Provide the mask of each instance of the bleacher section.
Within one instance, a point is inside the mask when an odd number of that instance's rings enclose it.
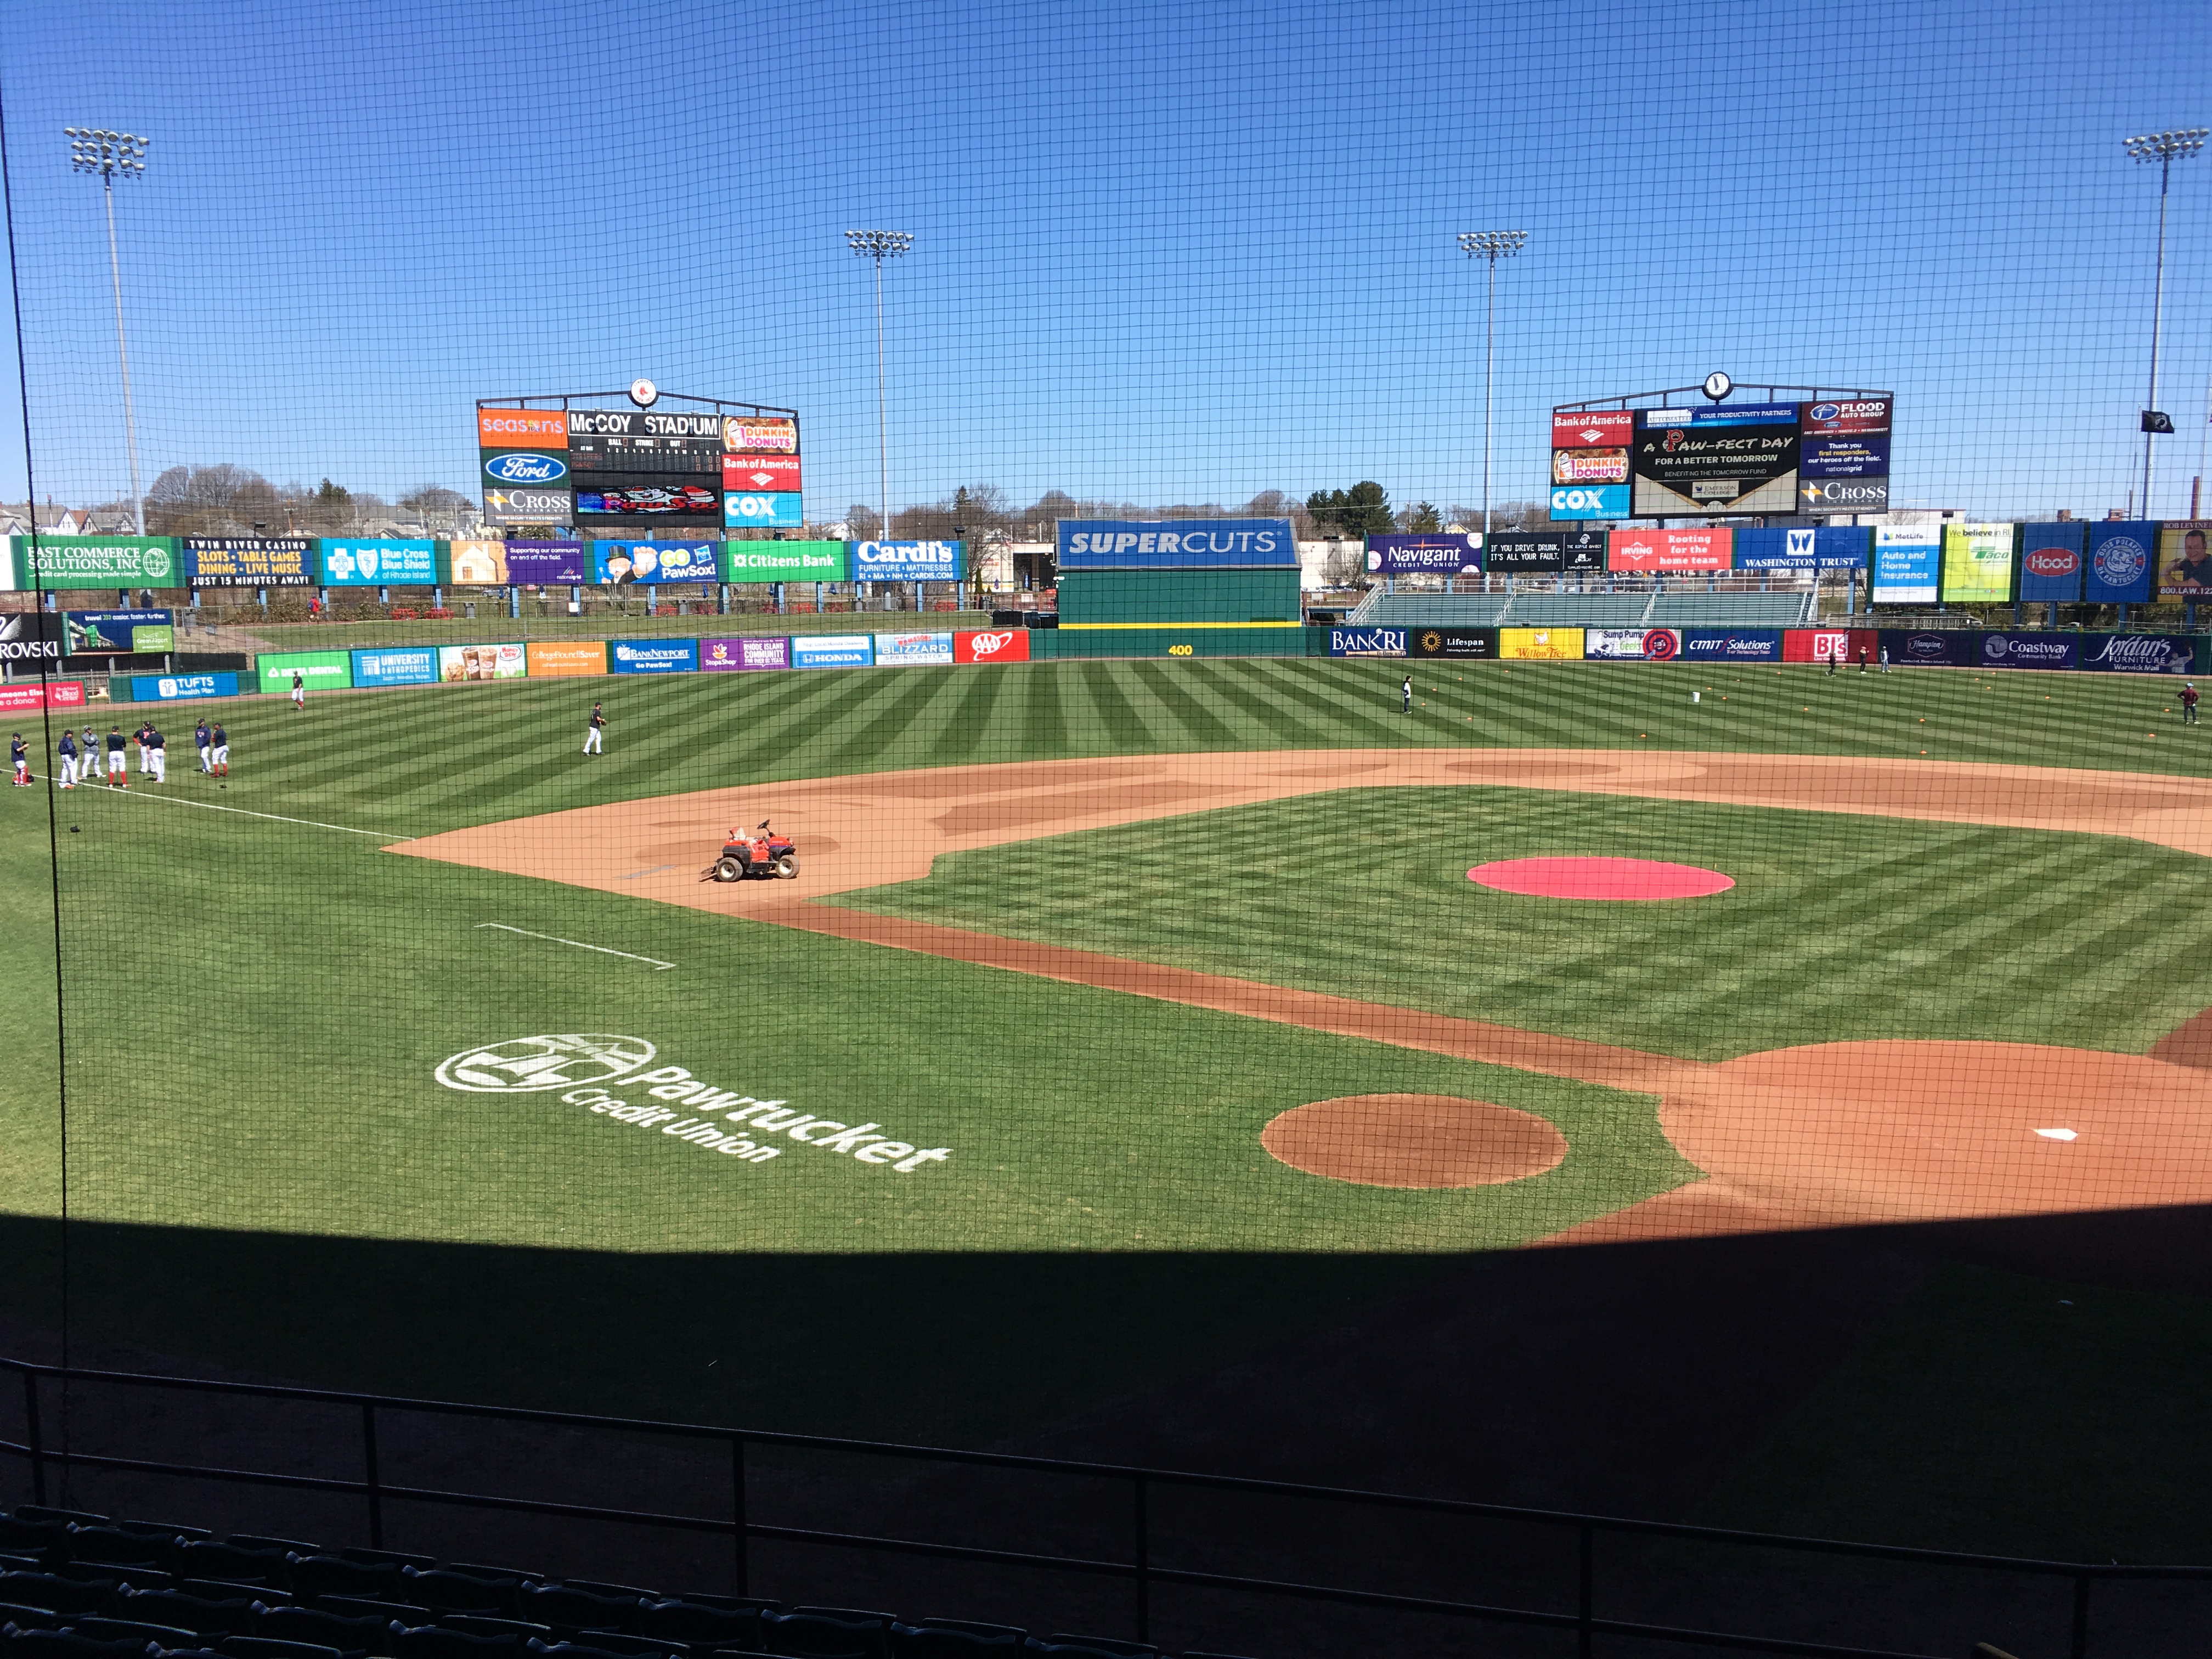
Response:
[[[1662,592],[1655,596],[1644,620],[1650,626],[1735,627],[1763,628],[1803,626],[1811,621],[1812,592]]]
[[[648,1589],[362,1548],[328,1550],[300,1541],[238,1534],[219,1540],[195,1528],[27,1506],[0,1514],[0,1659],[685,1659],[765,1654],[805,1659],[1156,1659],[1161,1650],[1144,1644],[1063,1633],[1035,1636],[1014,1627],[701,1594],[665,1595]]]
[[[1436,592],[1389,594],[1374,590],[1347,620],[1362,625],[1476,627],[1497,625],[1511,603],[1512,594],[1449,594]]]
[[[1633,590],[1613,592],[1522,591],[1515,593],[1455,594],[1431,592],[1388,593],[1378,589],[1371,592],[1346,621],[1358,626],[1412,627],[1522,626],[1784,628],[1808,625],[1814,619],[1814,594],[1810,590],[1769,592]]]

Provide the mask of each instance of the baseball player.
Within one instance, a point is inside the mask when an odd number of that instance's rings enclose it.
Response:
[[[70,728],[64,727],[58,744],[58,787],[63,789],[73,788],[76,783],[78,769],[78,751],[76,735]]]
[[[603,732],[607,722],[600,702],[594,702],[587,723],[587,731],[582,752],[586,754],[603,754]]]
[[[1410,714],[1413,695],[1413,684],[1408,674],[1401,683],[1401,713]]]
[[[132,735],[138,748],[138,772],[143,776],[149,775],[151,769],[148,747],[148,739],[153,729],[150,720],[143,720]]]
[[[30,787],[31,781],[27,744],[20,732],[11,734],[11,758],[14,784],[17,787]]]
[[[80,740],[80,781],[89,784],[100,781],[100,744],[93,728],[88,726],[82,729]]]
[[[304,682],[301,672],[296,669],[293,672],[290,699],[295,712],[304,712]]]
[[[2200,695],[2191,682],[2186,682],[2179,698],[2183,711],[2183,724],[2193,726],[2198,724],[2198,707]]]
[[[118,726],[112,726],[106,739],[106,769],[107,781],[110,786],[127,788],[126,739]]]
[[[165,738],[158,730],[149,726],[148,744],[152,763],[151,771],[154,781],[159,783],[166,783],[166,759]]]
[[[226,729],[218,719],[212,726],[211,736],[210,757],[214,775],[227,779],[228,769],[228,743]]]
[[[198,720],[194,729],[194,739],[199,760],[198,769],[204,775],[211,775],[212,770],[210,763],[211,733],[206,718],[203,715]]]

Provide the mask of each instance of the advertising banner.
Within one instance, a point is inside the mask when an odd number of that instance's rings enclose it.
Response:
[[[1966,631],[1916,631],[1881,629],[1879,635],[1881,647],[1889,651],[1893,662],[1903,665],[1977,666],[1981,663],[1978,635]]]
[[[726,490],[783,492],[797,492],[802,489],[802,464],[799,456],[744,456],[725,454],[720,459],[720,482]]]
[[[439,585],[435,541],[426,539],[343,540],[320,538],[317,544],[318,580],[323,586],[432,586]]]
[[[876,665],[950,665],[954,662],[953,635],[948,631],[878,634],[873,636]]]
[[[1695,529],[1635,529],[1613,531],[1608,538],[1607,569],[1617,572],[1719,572],[1730,568],[1734,535],[1728,526]]]
[[[1499,629],[1498,655],[1506,660],[1534,660],[1542,659],[1581,660],[1584,653],[1584,629],[1580,628],[1509,628]]]
[[[1775,629],[1685,629],[1682,632],[1682,653],[1685,659],[1695,662],[1770,662],[1782,660],[1782,630]]]
[[[2026,602],[2075,602],[2081,599],[2087,563],[2084,535],[2086,526],[2079,522],[2057,521],[2026,524],[2021,529],[2018,599]]]
[[[568,447],[568,422],[564,410],[486,408],[479,406],[477,413],[479,450],[499,451],[562,449]]]
[[[31,681],[0,684],[0,713],[25,714],[41,712],[48,708],[74,708],[86,707],[85,690],[82,682]]]
[[[1892,428],[1892,400],[1886,398],[1860,400],[1809,403],[1802,406],[1802,431],[1808,439],[1817,435],[1890,434]]]
[[[130,538],[40,534],[10,538],[13,549],[11,586],[20,589],[116,586],[171,588],[185,586],[175,539],[164,537]]]
[[[439,647],[439,679],[447,684],[485,682],[525,678],[526,672],[526,647],[523,642]]]
[[[1950,523],[1943,526],[1942,599],[1944,603],[2009,601],[2013,598],[2016,532],[2013,524]]]
[[[1815,570],[1818,567],[1817,545],[1818,529],[1813,527],[1789,528],[1767,526],[1739,528],[1733,538],[1734,568],[1740,570]]]
[[[2160,545],[2160,526],[2151,521],[2107,521],[2087,526],[2085,600],[2094,603],[2146,603],[2160,573],[2154,568],[2154,550]]]
[[[503,489],[487,488],[483,495],[483,516],[489,522],[499,525],[568,525],[574,518],[574,497],[568,489],[537,487],[514,487]]]
[[[724,418],[716,413],[617,408],[614,409],[574,409],[567,411],[567,428],[573,447],[576,440],[587,437],[719,441]]]
[[[1839,656],[1847,664],[1856,665],[1863,651],[1870,665],[1877,661],[1881,644],[1877,629],[1832,628],[1788,629],[1784,635],[1782,659],[1784,662],[1824,664]]]
[[[176,649],[173,613],[167,610],[140,611],[73,611],[63,613],[65,654],[121,653],[166,653]]]
[[[2212,532],[2212,520],[2169,521],[2158,526],[2158,589],[2160,598],[2193,601],[2212,599],[2212,550],[2208,550],[2208,532]],[[2123,538],[2109,537],[2095,540],[2096,556],[2107,558]],[[2115,525],[2113,530],[2135,528]],[[2107,573],[2099,571],[2096,575],[2102,579]]]
[[[1682,634],[1673,629],[1588,629],[1584,635],[1584,655],[1586,659],[1621,659],[1669,661],[1681,655]]]
[[[1329,653],[1331,657],[1375,657],[1403,658],[1408,654],[1408,630],[1402,629],[1375,628],[1355,629],[1338,627],[1330,629]]]
[[[1518,573],[1557,572],[1563,568],[1565,532],[1493,532],[1482,552],[1488,568],[1492,570]]]
[[[302,538],[186,538],[182,544],[185,584],[193,587],[276,587],[317,586],[319,578],[313,539]]]
[[[1796,509],[1800,435],[1798,405],[1716,405],[1710,408],[1638,410],[1632,452],[1635,516],[1660,517],[1711,513],[1790,513]]]
[[[1624,409],[1605,410],[1553,411],[1551,445],[1553,450],[1626,449],[1634,440],[1634,411]]]
[[[0,663],[32,665],[33,672],[51,672],[58,666],[62,655],[62,619],[50,613],[0,613]]]
[[[525,656],[526,678],[560,678],[602,676],[608,672],[606,642],[601,641],[527,641]]]
[[[1875,534],[1874,562],[1870,588],[1872,605],[1933,605],[1937,602],[1941,548],[1941,526],[1930,525],[1876,527]]]
[[[497,540],[455,540],[447,543],[450,580],[459,586],[504,586],[508,582],[506,543]]]
[[[1626,447],[1597,449],[1556,449],[1553,453],[1552,481],[1554,485],[1590,484],[1601,485],[1627,484],[1630,478],[1630,451]]]
[[[872,636],[866,635],[830,635],[792,636],[792,665],[796,668],[870,666],[873,661]]]
[[[1493,659],[1498,653],[1497,628],[1427,628],[1411,631],[1411,654],[1415,658],[1474,660]]]
[[[427,647],[356,649],[352,652],[352,683],[356,688],[434,684],[439,679],[438,648]]]
[[[1804,514],[1817,516],[1885,512],[1888,505],[1888,479],[1885,477],[1843,479],[1814,479],[1800,482],[1798,510]]]
[[[1297,566],[1298,557],[1288,519],[1219,520],[1164,521],[1060,520],[1058,565],[1064,569],[1218,568]]]
[[[851,544],[852,580],[921,580],[957,581],[964,574],[963,543],[954,541],[865,541]]]
[[[352,655],[345,650],[259,654],[254,659],[258,690],[264,695],[289,695],[294,673],[298,672],[309,692],[347,689],[352,685]]]
[[[1990,632],[1981,635],[1981,661],[1985,666],[2029,669],[2075,669],[2079,665],[2077,638],[2072,634]]]
[[[239,676],[234,672],[134,677],[131,680],[132,702],[143,702],[233,697],[239,695]]]
[[[653,674],[696,672],[698,665],[697,641],[661,639],[658,640],[615,640],[608,643],[607,653],[610,671],[616,674]]]
[[[1025,628],[957,633],[955,637],[955,662],[963,664],[1008,662],[1025,662],[1030,659],[1028,631]]]
[[[724,493],[722,520],[726,528],[752,527],[760,528],[799,527],[804,524],[803,497],[796,492],[745,493],[731,491]]]
[[[1453,575],[1480,573],[1483,568],[1483,538],[1478,533],[1437,533],[1413,535],[1369,536],[1365,541],[1365,568],[1370,573],[1388,575],[1419,574]]]
[[[591,544],[595,580],[604,585],[697,583],[712,584],[720,581],[720,542],[633,542],[602,541]]]
[[[505,489],[521,488],[551,489],[568,486],[571,469],[568,457],[557,449],[480,451],[480,465],[483,479],[488,487]]]
[[[1549,517],[1554,520],[1586,520],[1624,519],[1631,515],[1632,493],[1629,485],[1553,486],[1549,495]]]
[[[795,418],[728,416],[722,419],[720,433],[724,449],[732,453],[798,454],[799,441]]]
[[[655,475],[618,474],[611,476],[596,476],[580,481],[574,494],[574,521],[599,526],[644,521],[677,526],[713,526],[721,519],[720,497],[712,481],[700,483]]]
[[[1601,573],[1606,569],[1610,532],[1585,530],[1561,532],[1562,567],[1566,573]]]
[[[2137,674],[2194,675],[2197,641],[2185,635],[2117,634],[2078,636],[2078,665],[2084,670]]]
[[[799,581],[842,582],[849,579],[847,543],[822,541],[731,541],[722,544],[723,580],[734,584]]]
[[[562,541],[512,541],[490,544],[503,549],[505,581],[513,585],[583,586],[593,580],[587,548],[583,543]],[[462,544],[455,543],[455,581],[460,581],[459,550]]]
[[[700,669],[709,672],[778,670],[792,667],[789,638],[780,636],[739,636],[732,638],[709,638],[700,641]]]
[[[1802,479],[1887,477],[1889,472],[1889,438],[1883,436],[1807,436],[1802,440],[1799,470]]]

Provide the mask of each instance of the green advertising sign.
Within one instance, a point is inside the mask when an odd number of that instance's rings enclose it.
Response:
[[[256,659],[259,691],[264,694],[289,694],[292,689],[292,677],[296,671],[301,677],[305,690],[313,691],[349,689],[352,684],[352,653],[346,650],[260,654]]]
[[[1943,526],[1941,597],[1943,603],[2009,601],[2013,597],[2016,526],[2009,523],[1949,523]]]
[[[62,589],[107,587],[174,588],[184,585],[173,538],[41,535],[13,537],[11,585],[19,588]]]
[[[722,580],[734,584],[799,581],[841,582],[848,580],[847,544],[838,541],[730,541],[722,544]]]

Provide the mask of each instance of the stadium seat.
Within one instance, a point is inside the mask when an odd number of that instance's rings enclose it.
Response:
[[[226,1541],[242,1547],[252,1549],[271,1549],[288,1553],[312,1554],[317,1552],[319,1546],[304,1541],[248,1534],[229,1534]]]
[[[441,1569],[423,1570],[410,1567],[403,1569],[399,1589],[405,1598],[437,1610],[506,1614],[513,1613],[521,1583],[518,1578],[490,1579]]]
[[[195,1579],[178,1579],[165,1587],[210,1601],[242,1599],[273,1606],[289,1602],[292,1599],[289,1593],[277,1588],[232,1581]],[[157,1587],[138,1583],[134,1574],[132,1587],[139,1589]]]
[[[66,1522],[27,1518],[19,1511],[13,1514],[0,1512],[0,1551],[26,1551],[42,1553],[64,1536],[70,1523]]]
[[[589,1594],[615,1598],[633,1598],[645,1602],[665,1599],[661,1592],[648,1589],[574,1578],[534,1581],[549,1587],[556,1584],[562,1587],[580,1590]],[[692,1601],[719,1601],[719,1598],[693,1596],[683,1598]]]
[[[890,1631],[890,1651],[894,1659],[987,1659],[988,1656],[1018,1655],[1024,1643],[1025,1632],[1012,1627],[965,1625],[951,1621],[926,1620],[917,1625],[895,1623]]]
[[[39,1630],[15,1632],[8,1638],[7,1650],[9,1659],[146,1659],[147,1644],[135,1640],[100,1641],[68,1631]]]
[[[784,1613],[769,1613],[760,1617],[762,1650],[789,1659],[887,1659],[890,1619],[883,1615],[796,1608]]]
[[[38,1505],[20,1505],[13,1511],[15,1516],[25,1520],[86,1525],[105,1525],[111,1523],[111,1517],[100,1515]]]
[[[397,1623],[406,1627],[418,1627],[435,1623],[437,1616],[433,1610],[413,1604],[362,1597],[325,1595],[315,1599],[314,1606],[320,1610],[332,1613],[343,1617],[374,1617],[386,1623]]]
[[[565,1642],[553,1642],[550,1632],[536,1644],[550,1652],[563,1647],[587,1649],[597,1654],[616,1656],[616,1659],[684,1659],[692,1650],[686,1644],[647,1637],[640,1637],[613,1631],[580,1632]],[[730,1643],[727,1646],[741,1646],[740,1643]]]
[[[299,1595],[350,1595],[386,1599],[398,1584],[400,1568],[397,1563],[356,1561],[342,1556],[319,1553],[305,1555],[294,1553],[288,1555],[288,1577],[290,1589]]]
[[[402,1627],[393,1632],[392,1650],[394,1659],[511,1659],[525,1651],[521,1638],[512,1634],[477,1636],[437,1625],[426,1627]]]
[[[180,1650],[200,1647],[203,1644],[200,1633],[188,1629],[103,1617],[72,1618],[66,1627],[75,1633],[99,1641],[137,1641],[143,1646],[148,1643],[165,1650]]]
[[[213,1599],[173,1589],[137,1590],[127,1585],[118,1590],[112,1603],[117,1615],[141,1622],[180,1628],[201,1636],[253,1633],[255,1602],[245,1597]]]
[[[124,1532],[159,1538],[165,1542],[184,1540],[203,1540],[214,1536],[208,1529],[178,1525],[169,1522],[122,1519],[112,1523]]]
[[[638,1597],[599,1595],[571,1585],[526,1583],[516,1595],[517,1615],[562,1630],[636,1630],[645,1602]]]
[[[1103,1638],[1068,1633],[1054,1633],[1042,1638],[1030,1638],[1026,1649],[1031,1655],[1067,1655],[1080,1659],[1158,1659],[1160,1650],[1149,1644]]]
[[[178,1541],[174,1537],[161,1538],[112,1526],[86,1527],[73,1524],[50,1548],[50,1553],[58,1552],[58,1559],[74,1563],[90,1562],[112,1565],[161,1567]]]
[[[53,1573],[0,1573],[0,1602],[50,1609],[62,1614],[76,1613],[95,1614],[106,1606],[115,1587],[112,1582],[81,1580]]]
[[[640,1603],[634,1631],[639,1635],[707,1648],[745,1644],[757,1636],[760,1613],[775,1606],[725,1607],[688,1598],[681,1598]]]
[[[468,1613],[447,1613],[440,1616],[436,1622],[441,1627],[474,1636],[497,1636],[512,1635],[526,1644],[534,1641],[551,1642],[555,1634],[547,1626],[494,1616]]]
[[[327,1646],[258,1637],[228,1637],[217,1644],[217,1650],[229,1659],[345,1659],[340,1650]]]
[[[179,1577],[287,1587],[289,1571],[288,1553],[283,1549],[200,1540],[178,1543],[167,1553],[163,1565]]]
[[[361,1547],[346,1547],[335,1552],[345,1559],[374,1563],[387,1563],[400,1569],[409,1566],[427,1570],[438,1565],[436,1558]]]
[[[349,1653],[388,1654],[392,1644],[389,1620],[372,1615],[350,1617],[322,1610],[289,1606],[274,1607],[258,1606],[252,1635],[298,1644],[332,1647]]]

